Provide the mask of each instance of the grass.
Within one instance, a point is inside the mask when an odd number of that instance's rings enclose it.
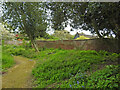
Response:
[[[9,53],[3,52],[2,55],[2,71],[5,71],[9,68],[15,64],[13,56],[12,57]]]
[[[0,51],[2,51],[1,56],[2,61],[1,59],[2,63],[1,67],[2,71],[2,72],[6,72],[8,69],[9,68],[13,66],[15,64],[13,56],[11,53],[11,52],[6,51],[10,48],[11,49],[12,49],[10,45],[6,46],[5,45],[1,46],[1,48],[2,50]]]
[[[119,79],[119,74],[118,70],[119,66],[117,62],[119,60],[117,59],[120,55],[120,54],[108,52],[106,51],[99,51],[99,52],[92,50],[85,51],[75,50],[69,50],[55,49],[51,49],[41,48],[39,53],[35,52],[35,50],[31,48],[26,49],[21,46],[7,46],[5,47],[4,47],[6,52],[8,52],[11,54],[15,55],[19,55],[34,59],[37,61],[36,67],[33,69],[32,73],[34,77],[35,81],[34,80],[35,87],[40,88],[83,88],[106,88],[104,87],[111,88],[116,88],[118,87]]]

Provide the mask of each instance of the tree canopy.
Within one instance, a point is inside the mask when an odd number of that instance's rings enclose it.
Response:
[[[46,15],[44,11],[43,6],[41,3],[36,2],[32,3],[34,2],[14,2],[16,3],[12,2],[5,2],[3,5],[3,17],[2,15],[3,22],[5,22],[9,24],[10,26],[14,27],[14,31],[15,30],[19,28],[19,31],[22,33],[26,33],[27,35],[30,39],[33,45],[37,51],[38,51],[38,50],[35,44],[35,41],[34,41],[36,37],[40,36],[43,37],[46,33],[47,24],[46,21],[45,22],[47,16]],[[9,28],[8,25],[7,28]]]
[[[76,29],[81,28],[85,30],[89,30],[91,33],[95,33],[101,38],[105,36],[112,35],[114,34],[117,37],[115,38],[119,38],[120,36],[120,29],[119,22],[120,14],[119,16],[120,8],[120,3],[118,2],[111,2],[107,3],[103,2],[71,2],[67,3],[63,2],[60,3],[56,2],[54,3],[50,3],[46,5],[48,9],[49,9],[53,12],[51,12],[52,17],[51,21],[53,22],[53,27],[56,29],[64,29],[64,26],[68,26],[66,25],[70,24],[71,27]],[[71,22],[71,23],[68,23],[68,20],[72,21]]]
[[[119,23],[120,13],[120,2],[111,2],[107,3],[103,2],[65,2],[57,3],[59,2],[39,3],[24,2],[18,3],[14,3],[6,2],[8,3],[4,3],[4,10],[3,21],[9,23],[7,24],[12,24],[9,26],[14,26],[14,28],[18,28],[19,27],[22,32],[27,33],[27,34],[32,41],[33,38],[33,40],[38,36],[44,36],[46,32],[45,31],[47,27],[47,25],[46,21],[51,21],[48,23],[52,23],[52,28],[54,28],[56,30],[64,30],[64,29],[69,23],[72,28],[77,29],[89,30],[91,33],[96,34],[101,38],[106,37],[104,36],[109,36],[114,34],[116,38],[120,38],[120,28]],[[50,11],[49,13],[51,14],[48,19],[46,14],[49,9]]]
[[[58,31],[60,30],[56,30],[52,36],[59,38],[61,40],[69,40],[73,39],[73,37],[68,31],[64,30]]]
[[[1,34],[0,39],[5,40],[12,40],[13,39],[14,40],[15,39],[15,35],[14,34],[9,32],[9,31],[4,28],[2,24],[0,24],[0,30]]]

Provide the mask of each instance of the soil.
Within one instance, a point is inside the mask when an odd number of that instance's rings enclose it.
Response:
[[[16,63],[14,66],[9,69],[8,68],[8,72],[2,75],[2,88],[31,88],[32,86],[32,81],[33,77],[32,76],[32,70],[34,67],[36,62],[35,61],[35,60],[28,59],[23,57],[18,56],[14,56],[14,59]]]

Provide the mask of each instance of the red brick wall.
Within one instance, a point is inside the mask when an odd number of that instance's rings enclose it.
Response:
[[[37,40],[36,42],[38,47],[41,48],[45,47],[46,48],[57,48],[68,49],[72,49],[87,50],[95,50],[99,51],[100,50],[104,50],[112,52],[117,52],[119,51],[118,46],[118,41],[114,39],[89,39],[85,40],[65,40],[51,41],[39,41]],[[22,42],[14,41],[5,41],[5,44],[11,44],[18,45],[22,44]]]
[[[117,52],[118,50],[118,41],[114,39],[89,39],[87,40],[65,40],[51,41],[36,41],[37,45],[42,48],[42,47],[49,48],[56,48],[69,49],[73,49],[88,50],[95,50],[99,51],[100,50],[104,50],[113,52]]]

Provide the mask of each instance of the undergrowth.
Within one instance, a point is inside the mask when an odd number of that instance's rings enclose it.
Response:
[[[8,71],[6,70],[15,64],[13,56],[8,53],[4,52],[2,52],[2,71]]]
[[[13,55],[19,55],[30,58],[35,59],[37,62],[36,66],[33,70],[32,73],[34,76],[35,82],[34,80],[35,87],[40,88],[83,88],[117,88],[118,86],[119,81],[118,66],[119,66],[117,62],[118,60],[118,56],[120,56],[120,54],[108,52],[106,51],[99,51],[99,52],[92,50],[83,51],[77,50],[70,50],[54,49],[50,48],[52,49],[43,48],[45,49],[40,49],[40,52],[35,52],[35,50],[31,48],[24,48],[21,46],[7,46],[3,48],[7,49],[4,51],[8,52]],[[102,66],[102,67],[99,66],[103,65]]]

